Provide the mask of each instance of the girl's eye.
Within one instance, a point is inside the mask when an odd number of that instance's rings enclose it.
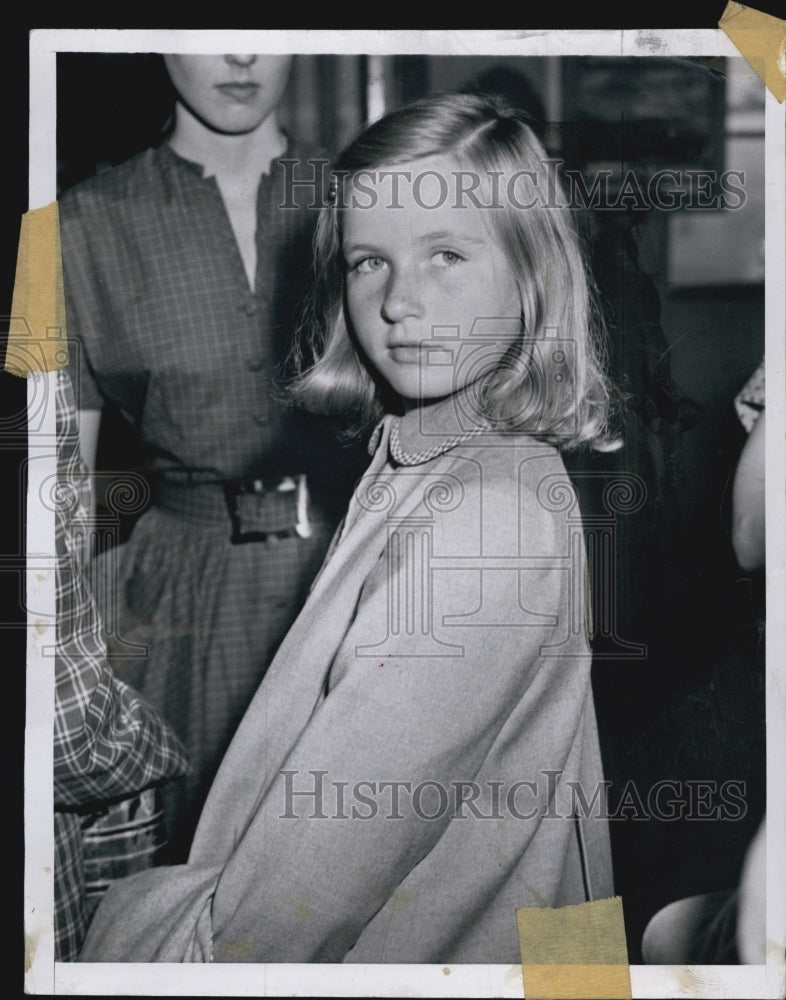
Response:
[[[451,250],[442,250],[435,253],[433,259],[436,265],[440,267],[451,267],[465,259],[456,252]]]
[[[381,270],[384,266],[385,262],[383,258],[375,256],[370,256],[361,259],[354,264],[351,269],[363,273],[370,273]]]

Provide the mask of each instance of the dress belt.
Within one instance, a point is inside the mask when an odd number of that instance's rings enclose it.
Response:
[[[306,478],[303,474],[295,476],[264,476],[239,480],[200,479],[191,474],[180,479],[169,476],[158,476],[153,485],[153,503],[161,510],[184,519],[205,524],[226,523],[231,529],[230,539],[235,544],[256,541],[263,541],[270,537],[306,537],[311,533],[308,518],[308,507]]]

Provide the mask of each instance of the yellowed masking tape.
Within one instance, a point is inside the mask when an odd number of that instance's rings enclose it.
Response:
[[[621,896],[564,907],[527,907],[516,910],[525,997],[529,1000],[618,1000],[631,1000],[632,994]]]
[[[68,354],[58,204],[54,202],[47,206],[27,212],[22,218],[5,367],[9,373],[23,377],[34,371],[51,371],[64,367],[68,362]]]
[[[786,98],[786,21],[730,0],[719,21],[719,25],[775,98],[782,103]]]

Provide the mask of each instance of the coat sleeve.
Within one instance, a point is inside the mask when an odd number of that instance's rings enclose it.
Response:
[[[451,810],[441,808],[453,782],[473,779],[509,715],[526,695],[539,666],[540,646],[554,639],[569,582],[543,557],[524,570],[481,570],[477,555],[515,553],[532,542],[540,553],[555,553],[562,544],[556,519],[529,497],[522,540],[520,511],[507,495],[486,496],[493,509],[510,512],[509,525],[498,523],[492,536],[478,542],[477,517],[468,509],[435,518],[432,531],[421,531],[415,522],[391,533],[384,555],[363,588],[351,626],[333,663],[327,693],[285,761],[220,878],[212,908],[214,958],[221,961],[342,961],[366,925],[444,833]],[[422,558],[425,551],[433,554],[429,569]]]

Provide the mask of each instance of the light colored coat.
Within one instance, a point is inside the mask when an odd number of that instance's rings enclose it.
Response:
[[[371,442],[376,451],[308,599],[247,711],[208,798],[187,865],[142,873],[112,887],[96,913],[82,961],[201,961],[417,963],[518,963],[515,908],[536,905],[561,906],[613,894],[607,822],[601,816],[602,772],[590,682],[584,553],[578,503],[556,449],[525,436],[494,433],[472,414],[469,395],[461,395],[398,417],[386,417]]]

